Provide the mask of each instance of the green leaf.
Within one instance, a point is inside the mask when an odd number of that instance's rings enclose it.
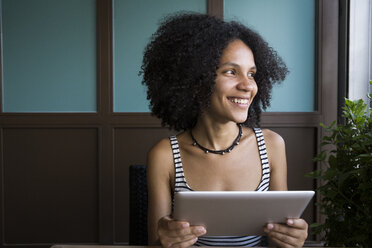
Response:
[[[322,171],[320,170],[315,170],[317,171],[313,171],[305,174],[305,177],[308,177],[317,179],[322,177]]]
[[[325,224],[317,223],[312,223],[310,226],[310,228],[316,228],[324,225]]]
[[[322,147],[326,145],[333,144],[329,141],[322,141],[320,144],[321,148]]]
[[[330,155],[328,159],[328,162],[331,168],[333,167],[337,167],[337,160],[335,156],[334,155]]]
[[[346,98],[345,99],[345,106],[352,107],[353,106],[353,102],[350,100]]]
[[[372,190],[372,182],[367,182],[367,183],[359,185],[359,189],[364,190],[362,191],[367,190]]]

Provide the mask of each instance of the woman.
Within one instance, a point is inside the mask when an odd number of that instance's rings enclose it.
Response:
[[[147,164],[149,203],[148,222],[149,244],[160,244],[165,247],[187,247],[192,245],[235,246],[253,246],[262,245],[262,236],[230,237],[208,237],[207,232],[203,226],[191,226],[187,221],[176,221],[172,219],[173,192],[188,190],[219,191],[246,191],[287,190],[285,146],[282,138],[272,131],[258,129],[261,110],[269,105],[272,84],[283,80],[288,71],[284,63],[276,53],[259,35],[243,25],[236,22],[225,22],[216,18],[200,14],[188,13],[175,15],[165,19],[146,48],[142,66],[143,82],[147,87],[152,113],[161,119],[163,124],[182,132],[175,136],[161,140],[149,151]],[[264,229],[268,236],[278,247],[302,247],[307,236],[307,223],[301,219],[289,219],[286,224],[269,223]]]

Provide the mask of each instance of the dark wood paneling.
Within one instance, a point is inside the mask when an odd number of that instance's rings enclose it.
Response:
[[[74,242],[87,243],[98,243],[98,181],[97,148],[98,144],[97,135],[97,129],[37,129],[31,128],[19,129],[3,129],[3,193],[3,212],[1,217],[4,231],[3,241],[7,244],[64,243]]]
[[[316,141],[316,136],[317,132],[316,128],[299,128],[301,127],[293,128],[276,128],[270,127],[268,128],[278,133],[282,136],[285,141],[286,145],[286,150],[288,169],[288,190],[312,190],[314,186],[314,181],[311,179],[304,176],[307,173],[313,170],[315,165],[312,159],[315,155]]]
[[[115,173],[115,242],[119,243],[128,242],[129,238],[129,190],[128,192],[129,184],[129,166],[133,164],[146,164],[147,151],[161,139],[176,133],[164,128],[119,128],[115,130]]]

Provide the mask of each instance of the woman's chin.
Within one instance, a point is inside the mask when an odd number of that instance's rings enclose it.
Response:
[[[234,121],[237,123],[244,123],[247,119],[248,116],[247,115],[243,115],[241,116],[237,116]]]

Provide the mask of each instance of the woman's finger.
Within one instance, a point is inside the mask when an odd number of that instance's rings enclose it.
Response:
[[[186,221],[177,221],[173,220],[170,216],[165,216],[160,219],[158,223],[158,227],[160,227],[166,229],[178,229],[187,228],[190,226],[188,222]]]
[[[307,223],[304,225],[302,221],[298,221],[296,222],[291,219],[287,220],[288,225],[282,224],[273,224],[271,223],[266,226],[264,230],[268,235],[269,238],[279,245],[282,246],[302,247],[307,237]]]
[[[268,233],[268,237],[273,241],[279,245],[287,247],[298,247],[298,244],[301,243],[298,239],[293,237],[279,232],[273,231]],[[279,241],[281,242],[278,242]]]
[[[179,238],[192,235],[197,237],[205,234],[206,232],[205,228],[202,226],[190,226],[192,227],[180,228],[168,230],[164,230],[167,234],[167,236],[175,238],[181,237]]]
[[[197,242],[198,238],[194,236],[194,237],[191,238],[183,241],[181,242],[175,243],[170,247],[173,248],[185,248],[189,247],[193,245]]]
[[[167,248],[180,247],[190,246],[196,242],[198,236],[205,234],[207,232],[203,226],[190,226],[188,222],[182,221],[176,221],[167,216],[160,219],[158,223],[158,235],[160,239],[162,246]]]
[[[191,231],[189,223],[185,221],[176,221],[172,219],[168,216],[161,218],[158,223],[158,235],[161,236],[165,235],[174,237],[183,236],[187,235],[192,234]]]
[[[192,233],[198,237],[202,235],[206,234],[206,230],[204,226],[192,226],[190,227],[191,233]]]
[[[275,243],[277,247],[284,248],[293,248],[296,246],[293,246],[282,241],[274,237],[270,237],[271,240]]]
[[[298,228],[296,227],[283,224],[279,224],[275,223],[276,224],[269,224],[265,227],[264,231],[267,233],[272,232],[277,232],[293,237],[297,239],[305,240],[307,237],[307,227],[306,229]]]
[[[308,225],[306,221],[302,219],[294,219],[290,218],[289,220],[288,218],[286,224],[289,226],[299,229],[303,229],[307,230],[308,229]]]
[[[176,237],[164,236],[165,237],[161,238],[161,242],[163,247],[171,247],[177,244],[183,244],[185,242],[190,242],[190,240],[196,239],[197,241],[197,237],[195,235],[191,234],[189,235],[188,235],[180,237]]]

